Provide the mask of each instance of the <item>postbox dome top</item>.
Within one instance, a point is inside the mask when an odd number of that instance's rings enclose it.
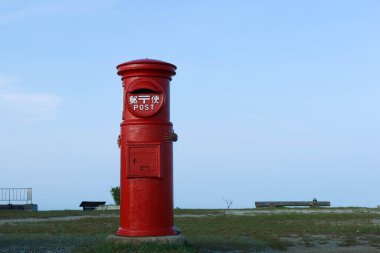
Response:
[[[118,74],[123,78],[144,75],[153,75],[153,74],[171,79],[171,77],[175,75],[176,66],[172,64],[163,61],[151,59],[145,58],[147,59],[142,59],[130,61],[117,65]]]

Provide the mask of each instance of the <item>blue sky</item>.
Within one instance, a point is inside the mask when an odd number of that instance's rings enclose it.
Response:
[[[380,3],[376,1],[98,1],[24,1],[0,0],[0,174],[0,187],[33,187],[33,200],[43,209],[77,209],[81,200],[104,200],[111,203],[110,188],[119,184],[119,150],[116,144],[121,118],[122,94],[121,83],[114,66],[129,60],[148,58],[163,60],[178,65],[177,73],[171,84],[171,119],[180,140],[174,144],[174,205],[183,208],[225,208],[223,198],[234,200],[232,207],[253,207],[255,200],[330,200],[334,206],[375,206],[380,203],[378,181],[380,177],[380,98]]]

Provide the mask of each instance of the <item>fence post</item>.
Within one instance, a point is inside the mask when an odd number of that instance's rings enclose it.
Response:
[[[29,199],[31,204],[32,204],[32,190],[33,189],[29,188],[27,190],[27,205],[29,202],[28,203]]]

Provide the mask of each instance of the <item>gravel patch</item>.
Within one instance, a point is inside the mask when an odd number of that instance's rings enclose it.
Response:
[[[289,209],[269,210],[246,210],[248,211],[242,210],[234,210],[226,211],[226,214],[239,215],[250,215],[271,214],[290,214],[294,213],[303,214],[317,214],[324,213],[328,214],[332,213],[337,214],[346,214],[353,213],[353,210],[347,210],[331,209],[333,210],[325,209],[315,209],[305,210],[307,209],[298,210],[295,208],[293,209]]]
[[[83,219],[88,218],[104,218],[115,217],[119,217],[119,215],[114,215],[110,214],[108,215],[92,215],[72,216],[57,217],[39,218],[29,218],[9,219],[1,219],[0,221],[0,225],[4,224],[17,223],[31,223],[40,222],[59,221],[71,221]]]

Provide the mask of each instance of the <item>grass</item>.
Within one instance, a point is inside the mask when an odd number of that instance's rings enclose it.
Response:
[[[36,252],[42,252],[60,248],[62,252],[213,252],[217,251],[222,252],[236,250],[240,252],[251,252],[270,249],[285,251],[290,245],[301,244],[305,247],[314,247],[319,244],[325,244],[336,240],[339,247],[348,247],[363,244],[369,244],[375,247],[380,247],[380,222],[380,213],[370,209],[345,209],[353,212],[341,213],[326,213],[319,209],[312,213],[277,212],[281,210],[292,211],[288,209],[276,209],[273,213],[270,208],[264,212],[254,209],[243,209],[249,214],[241,215],[225,214],[225,210],[176,209],[175,225],[181,228],[182,232],[188,238],[189,243],[181,246],[175,245],[165,245],[145,244],[138,246],[128,246],[110,243],[106,241],[107,236],[116,232],[119,225],[118,211],[99,211],[93,212],[71,211],[27,212],[0,212],[0,252],[18,252],[16,251],[5,251],[5,249],[20,249],[29,252],[23,248],[36,249]],[[6,219],[59,217],[64,216],[79,216],[82,215],[92,215],[78,220],[67,221],[49,220],[41,222],[5,222]]]

